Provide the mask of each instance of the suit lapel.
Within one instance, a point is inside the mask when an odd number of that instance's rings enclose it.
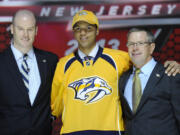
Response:
[[[120,95],[121,100],[126,108],[127,112],[129,112],[131,115],[133,113],[125,96],[124,95],[125,87],[130,76],[132,72],[132,69],[130,69],[130,70],[123,74],[120,79],[119,83],[119,87]]]
[[[10,75],[11,73],[13,80],[14,78],[14,81],[16,84],[18,88],[25,97],[29,103],[30,104],[28,93],[23,81],[22,78],[21,74],[18,67],[17,63],[10,47],[6,50],[5,54],[5,58],[6,66],[10,72]]]
[[[39,71],[41,80],[41,83],[36,97],[34,103],[38,102],[37,101],[37,99],[39,99],[42,94],[41,94],[43,91],[42,87],[44,87],[42,86],[46,83],[46,79],[47,67],[47,60],[45,56],[38,50],[35,48],[34,49],[34,50],[37,61]]]
[[[119,86],[120,92],[123,93],[124,96],[124,92],[126,84],[132,72],[132,70],[130,70],[126,72],[120,77]]]
[[[165,71],[163,70],[164,68],[161,64],[157,63],[154,69],[151,74],[149,79],[145,87],[143,94],[141,98],[141,100],[136,113],[140,110],[148,99],[148,98],[152,92],[153,92],[154,88],[158,82],[159,82],[163,75]]]

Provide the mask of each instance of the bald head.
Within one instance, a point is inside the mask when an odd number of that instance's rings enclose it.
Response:
[[[13,18],[12,22],[14,25],[18,22],[16,21],[22,20],[22,19],[26,21],[27,20],[29,19],[30,20],[35,24],[36,24],[36,19],[34,14],[32,14],[34,13],[28,10],[24,9],[22,10],[20,10],[16,12]]]
[[[14,16],[13,21],[11,25],[11,33],[13,36],[13,43],[14,47],[23,53],[27,53],[33,46],[33,42],[34,42],[37,31],[36,20],[34,15],[31,11],[27,10],[20,10],[16,12]]]

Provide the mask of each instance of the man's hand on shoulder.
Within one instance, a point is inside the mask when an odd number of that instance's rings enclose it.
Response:
[[[174,61],[165,61],[164,66],[166,69],[165,73],[169,76],[173,75],[174,76],[179,73],[180,73],[180,64],[178,62]]]

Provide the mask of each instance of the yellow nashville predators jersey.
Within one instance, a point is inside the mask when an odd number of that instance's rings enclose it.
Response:
[[[130,60],[127,52],[105,48],[100,47],[96,56],[93,60],[85,61],[81,60],[77,52],[71,54],[60,59],[58,63],[52,85],[51,103],[52,115],[57,117],[62,116],[62,123],[63,123],[60,134],[65,134],[72,133],[76,132],[84,135],[89,133],[96,134],[94,133],[102,134],[106,132],[117,132],[124,131],[124,125],[122,117],[122,112],[119,99],[118,86],[118,80],[122,73],[128,69],[130,64]]]

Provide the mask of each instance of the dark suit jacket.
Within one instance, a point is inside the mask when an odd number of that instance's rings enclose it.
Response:
[[[131,135],[180,135],[180,74],[176,75],[176,77],[168,77],[165,73],[165,71],[164,66],[158,63],[155,67],[149,79],[145,88],[139,105],[137,109],[136,113],[133,114],[126,99],[123,95],[125,88],[125,86],[132,71],[133,70],[130,70],[121,76],[119,83],[120,95],[121,105],[122,103],[123,115],[125,120],[126,134]]]
[[[21,74],[19,70],[14,56],[10,47],[0,54],[0,110],[0,135],[51,135],[50,102],[50,97],[51,85],[55,69],[58,59],[57,55],[34,48],[34,50],[36,57],[40,73],[41,80],[41,84],[36,97],[33,105],[31,105],[27,91],[25,86],[22,80]]]

